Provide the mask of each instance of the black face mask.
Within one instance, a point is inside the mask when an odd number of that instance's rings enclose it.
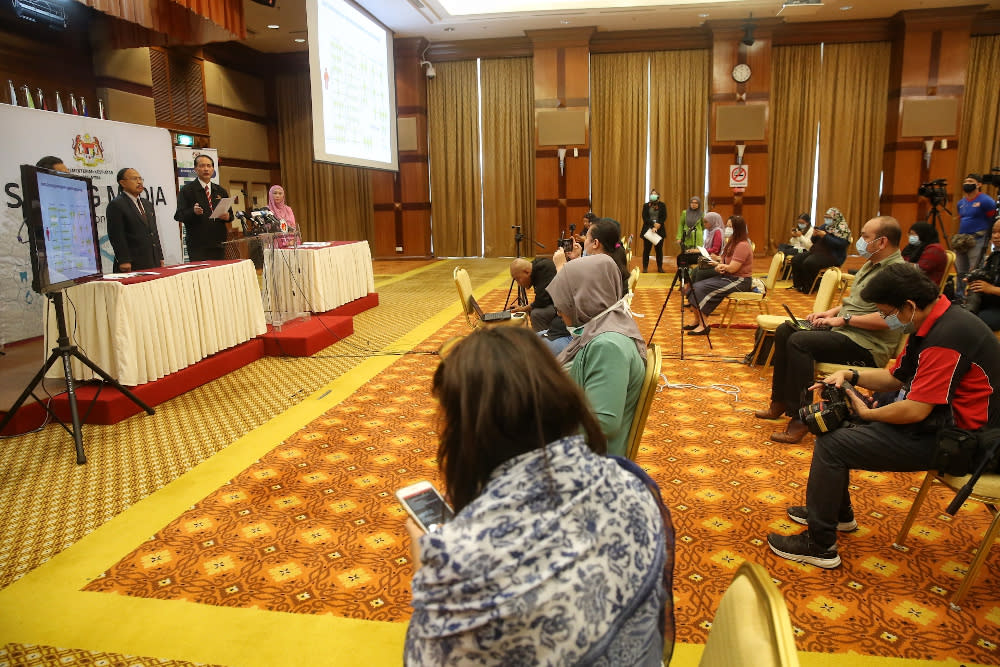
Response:
[[[978,187],[974,184],[963,184],[962,188],[965,193],[970,193],[974,192],[977,188]]]

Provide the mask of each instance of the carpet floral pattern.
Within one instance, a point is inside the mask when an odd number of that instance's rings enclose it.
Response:
[[[666,352],[661,388],[654,400],[638,460],[660,484],[674,520],[677,537],[675,585],[678,642],[704,643],[717,604],[739,564],[747,558],[767,567],[786,597],[800,650],[930,659],[950,658],[987,664],[1000,663],[1000,574],[987,564],[959,613],[948,610],[947,602],[988,522],[986,509],[971,501],[953,518],[943,513],[949,494],[934,488],[910,536],[906,554],[891,549],[891,542],[913,499],[922,475],[860,472],[851,477],[860,530],[841,538],[842,567],[830,572],[773,557],[764,542],[767,532],[794,533],[802,528],[785,518],[785,506],[803,503],[813,438],[792,446],[773,444],[767,436],[783,424],[755,419],[751,412],[768,401],[770,370],[732,363],[750,350],[754,332],[748,328],[713,332],[711,351],[705,336],[685,339],[685,360],[679,360],[680,299],[673,295],[654,337]],[[415,353],[400,359],[335,408],[296,433],[169,524],[84,588],[132,596],[398,622],[408,620],[412,566],[395,489],[421,479],[436,481],[436,408],[428,390],[437,357]],[[651,332],[668,290],[640,286],[633,306],[645,335]],[[429,352],[450,336],[469,331],[458,316],[419,347]],[[809,298],[790,293],[777,295],[798,310],[808,311]],[[485,309],[500,307],[505,293],[496,291],[482,301]],[[749,325],[753,314],[743,313],[736,322]],[[725,393],[723,384],[739,388],[738,395]]]

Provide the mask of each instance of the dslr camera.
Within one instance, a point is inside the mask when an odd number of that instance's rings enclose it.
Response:
[[[1000,187],[1000,167],[995,166],[988,170],[983,170],[982,175],[982,185],[990,185]]]
[[[831,432],[838,428],[855,413],[847,393],[853,393],[869,404],[868,398],[857,393],[851,384],[844,381],[840,387],[830,384],[824,384],[821,390],[819,401],[799,409],[799,418],[815,436]]]
[[[918,190],[918,196],[927,198],[930,202],[932,206],[936,206],[943,205],[947,199],[947,193],[946,189],[947,183],[946,179],[942,178],[929,182],[921,184]]]

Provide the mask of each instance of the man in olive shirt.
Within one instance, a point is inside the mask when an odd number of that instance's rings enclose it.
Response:
[[[863,300],[861,294],[867,280],[881,268],[904,261],[899,251],[901,231],[898,221],[890,216],[880,216],[867,221],[856,244],[857,253],[868,259],[856,274],[850,295],[844,298],[842,304],[821,313],[811,313],[806,318],[815,326],[827,326],[828,330],[798,331],[786,322],[778,327],[775,334],[774,365],[770,407],[754,413],[758,419],[776,419],[784,415],[792,417],[784,431],[770,434],[771,441],[793,444],[799,442],[807,432],[807,426],[798,419],[798,411],[802,404],[802,391],[814,382],[814,362],[835,363],[876,368],[885,366],[899,341],[900,333],[889,329],[874,304]]]

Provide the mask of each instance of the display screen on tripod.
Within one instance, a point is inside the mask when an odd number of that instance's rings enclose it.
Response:
[[[32,288],[39,293],[57,291],[73,285],[102,277],[100,250],[96,220],[91,193],[91,179],[67,173],[53,172],[30,165],[21,165],[22,188],[24,195],[24,214],[29,233],[29,244],[33,275]]]

